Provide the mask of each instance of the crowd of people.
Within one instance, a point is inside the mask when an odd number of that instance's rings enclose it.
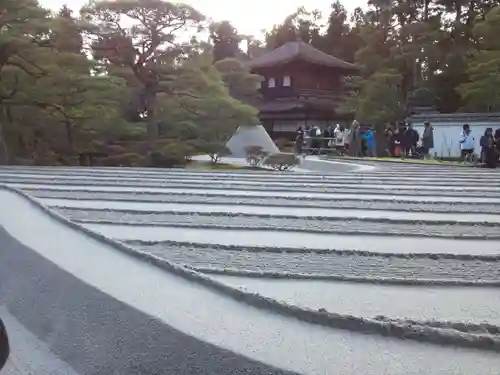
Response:
[[[433,128],[429,122],[425,122],[422,136],[409,124],[403,123],[398,126],[389,126],[385,132],[387,143],[386,155],[394,157],[407,157],[428,158],[430,152],[434,147],[434,137]]]
[[[487,128],[484,134],[480,139],[481,152],[480,159],[482,163],[486,166],[490,168],[495,168],[496,166],[500,166],[500,129],[496,129],[494,133],[492,128]],[[469,131],[470,134],[470,128]]]
[[[335,127],[330,125],[323,130],[317,125],[304,128],[298,127],[295,143],[296,152],[300,154],[304,152],[313,154],[317,154],[326,149],[336,149],[340,154],[356,157],[376,157],[378,144],[373,127],[369,125],[362,125],[358,121],[354,121],[349,128],[345,128],[338,124]],[[385,152],[387,156],[403,156],[416,155],[417,151],[425,151],[427,155],[429,150],[433,148],[433,138],[432,127],[429,126],[422,138],[423,146],[419,148],[418,143],[420,138],[418,132],[409,125],[402,125],[398,127],[389,126],[386,130],[385,134],[387,146]]]
[[[377,144],[375,138],[375,131],[369,126],[362,126],[355,120],[349,129],[337,124],[335,127],[331,125],[322,130],[319,126],[315,125],[311,127],[307,126],[305,128],[299,127],[296,134],[295,145],[296,153],[300,154],[305,153],[318,154],[323,149],[335,149],[341,154],[347,154],[353,156],[376,156]]]
[[[390,125],[385,129],[384,138],[376,137],[373,127],[369,125],[361,125],[358,121],[354,121],[348,129],[340,125],[334,126],[330,125],[323,129],[316,125],[298,128],[295,141],[296,153],[300,154],[305,153],[318,154],[325,149],[336,149],[339,154],[357,157],[377,157],[377,139],[383,141],[384,156],[394,157],[429,158],[431,151],[434,147],[434,130],[430,122],[426,121],[421,135],[408,123],[401,123],[397,125]],[[461,160],[472,162],[478,161],[487,167],[494,168],[500,164],[500,128],[493,132],[492,128],[486,129],[480,140],[481,151],[477,161],[475,151],[476,139],[468,124],[465,124],[459,136],[459,145],[461,152]]]

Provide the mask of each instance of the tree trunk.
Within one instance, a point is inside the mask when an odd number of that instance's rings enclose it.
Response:
[[[462,11],[462,4],[459,2],[457,2],[456,5],[455,23],[455,24],[457,28],[459,27],[461,23]]]
[[[429,18],[429,10],[430,0],[424,0],[424,21],[427,22]]]
[[[0,123],[0,165],[7,165],[9,162],[9,157],[7,145],[4,135],[3,131],[3,127]]]
[[[71,151],[74,151],[74,146],[73,131],[72,124],[70,119],[65,119],[65,124],[67,140]]]
[[[156,119],[156,104],[157,100],[156,95],[156,90],[148,90],[147,97],[147,132],[148,146],[151,152],[154,148],[154,142],[158,139],[159,135],[159,130],[158,125]]]
[[[467,12],[467,16],[465,34],[467,41],[473,40],[473,31],[474,21],[476,17],[476,11],[475,13],[476,7],[476,3],[475,1],[471,1],[468,8]]]

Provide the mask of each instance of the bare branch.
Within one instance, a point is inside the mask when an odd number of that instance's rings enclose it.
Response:
[[[10,58],[6,63],[6,65],[16,67],[22,70],[27,74],[34,77],[39,78],[47,74],[47,72],[42,67],[37,64],[33,62],[28,60],[22,56],[17,54]],[[31,71],[29,67],[32,67],[38,70],[38,72]],[[18,59],[21,61],[16,61],[11,59]]]

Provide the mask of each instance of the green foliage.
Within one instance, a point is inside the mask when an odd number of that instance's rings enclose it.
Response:
[[[401,103],[407,103],[409,95],[417,89],[424,88],[428,90],[439,111],[454,112],[465,106],[469,111],[498,111],[498,97],[494,88],[498,86],[498,34],[499,22],[498,15],[500,4],[497,0],[477,1],[468,0],[460,1],[429,0],[423,1],[397,0],[372,0],[365,7],[356,9],[349,15],[339,0],[332,3],[330,13],[318,18],[317,12],[300,9],[284,19],[282,23],[273,27],[266,35],[266,48],[271,49],[291,40],[301,39],[326,52],[342,59],[355,62],[361,67],[361,73],[353,85],[348,84],[349,95],[342,107],[343,112],[354,113],[357,117],[384,121],[395,118],[402,119],[407,113],[407,108],[401,108]],[[386,91],[380,87],[383,81],[389,81],[389,87]],[[389,112],[377,108],[393,107]]]
[[[183,165],[197,152],[191,142],[198,137],[204,145],[224,143],[241,123],[249,124],[257,123],[257,110],[230,96],[230,86],[246,97],[255,94],[254,77],[241,65],[235,70],[218,70],[213,64],[211,50],[195,40],[183,41],[186,29],[196,32],[205,17],[192,7],[160,0],[94,1],[83,9],[80,18],[75,18],[67,7],[52,15],[38,6],[36,0],[7,1],[1,24],[0,40],[0,163],[34,160],[34,163],[74,163],[80,153],[105,149],[105,145],[114,142],[127,142],[127,147],[118,154],[113,153],[99,161],[111,165],[148,164],[148,160],[133,161],[133,155],[145,155],[155,150],[159,157],[149,164],[168,166]],[[83,40],[91,41],[93,59],[89,59],[83,47]],[[168,144],[157,142],[160,137],[175,140]],[[119,23],[126,19],[133,19],[133,23]]]
[[[115,167],[140,167],[145,166],[145,157],[141,155],[133,153],[122,153],[122,154],[107,156],[109,157],[100,158],[97,163],[102,166]]]
[[[210,25],[210,37],[213,44],[213,53],[214,63],[228,58],[234,58],[240,53],[239,44],[242,38],[234,27],[229,21],[223,21],[221,22],[217,22]]]
[[[106,0],[93,3],[81,11],[84,17],[93,27],[93,33],[96,40],[93,46],[94,57],[100,61],[101,69],[111,72],[113,67],[130,71],[129,78],[134,81],[138,98],[136,113],[147,119],[147,134],[151,144],[159,135],[159,120],[157,114],[158,94],[164,93],[170,96],[182,96],[190,94],[189,87],[183,87],[180,93],[171,83],[175,81],[176,67],[196,48],[194,39],[189,43],[178,43],[177,34],[180,30],[195,32],[200,26],[205,16],[188,5],[158,0],[126,0],[110,1]]]
[[[165,147],[158,151],[154,151],[149,154],[148,159],[148,166],[151,167],[171,168],[178,167],[182,167],[186,165],[191,154],[184,148],[182,144],[173,142],[173,143]]]
[[[499,39],[500,31],[500,6],[491,10],[486,16],[484,20],[478,19],[473,30],[474,35],[480,42],[481,49],[476,52],[471,58],[467,72],[469,80],[458,87],[459,92],[465,100],[467,109],[479,111],[500,111],[500,43]]]
[[[366,79],[357,82],[359,88],[348,96],[340,110],[347,113],[355,113],[359,122],[381,125],[396,121],[404,116],[404,104],[402,101],[401,91],[402,75],[395,70],[387,70],[374,73]]]
[[[251,74],[248,68],[240,61],[234,58],[226,58],[215,63],[215,66],[221,75],[223,81],[228,89],[231,96],[232,97],[246,103],[251,104],[260,97],[258,90],[261,81],[261,77],[255,74]]]
[[[296,166],[300,164],[300,159],[295,154],[289,153],[276,153],[265,158],[262,164],[270,167],[278,171],[288,171],[292,169]]]
[[[463,108],[473,111],[500,111],[500,57],[500,5],[497,0],[473,1],[431,0],[421,1],[397,0],[374,0],[348,14],[340,1],[333,2],[328,14],[300,8],[266,33],[265,40],[241,35],[227,20],[210,26],[212,45],[196,39],[197,33],[206,26],[206,17],[189,5],[161,0],[142,0],[92,1],[76,16],[66,6],[52,14],[39,6],[36,0],[4,0],[0,22],[0,163],[55,164],[73,164],[78,162],[78,155],[93,151],[108,154],[108,164],[175,166],[189,162],[192,155],[206,152],[216,164],[224,154],[224,145],[239,125],[258,124],[257,111],[253,106],[259,98],[258,90],[259,78],[248,71],[243,60],[255,57],[290,40],[300,39],[336,57],[357,63],[361,70],[357,77],[347,77],[344,83],[348,92],[338,111],[355,115],[360,121],[380,125],[401,119],[407,114],[407,104],[436,103],[440,111],[456,111]],[[120,143],[122,149],[107,152],[106,148]],[[248,41],[247,51],[240,51],[241,40]],[[151,155],[139,161],[131,155]]]

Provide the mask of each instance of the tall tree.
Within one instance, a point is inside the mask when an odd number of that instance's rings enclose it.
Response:
[[[83,48],[83,39],[80,27],[73,16],[73,12],[65,4],[60,10],[58,15],[55,20],[53,27],[54,28],[51,37],[53,46],[60,52],[80,54]]]
[[[39,7],[36,0],[21,0],[4,2],[0,22],[0,105],[1,109],[0,134],[0,165],[8,162],[10,158],[9,141],[12,131],[16,130],[11,110],[12,105],[7,104],[20,96],[21,82],[33,77],[41,77],[46,73],[40,62],[45,52],[42,47],[50,45],[47,39],[48,30],[48,12]]]
[[[321,48],[323,51],[336,57],[348,61],[353,62],[355,58],[355,54],[358,49],[362,47],[363,42],[359,34],[354,30],[352,30],[348,22],[348,13],[339,0],[338,0],[331,4],[331,10],[328,19],[327,28]]]
[[[478,19],[473,30],[474,35],[479,41],[479,49],[470,60],[467,72],[469,80],[458,87],[466,106],[469,110],[484,111],[500,111],[500,41],[498,37],[500,34],[500,6],[490,9],[484,20]]]
[[[213,48],[214,62],[215,62],[229,58],[234,58],[241,52],[239,47],[242,37],[238,34],[237,30],[233,27],[229,21],[222,21],[210,25],[210,37],[213,44]]]
[[[140,85],[145,117],[147,118],[147,132],[151,147],[159,135],[159,125],[156,115],[157,95],[163,93],[169,95],[189,95],[185,92],[175,92],[170,85],[170,75],[175,62],[183,58],[184,51],[189,48],[190,40],[183,42],[181,38],[183,33],[189,33],[197,30],[204,19],[203,15],[188,5],[159,0],[118,0],[116,1],[100,1],[82,10],[87,20],[95,25],[95,29],[98,39],[93,47],[96,57],[103,58],[110,63],[129,68]]]
[[[255,104],[260,97],[258,90],[260,87],[261,77],[255,74],[251,74],[248,68],[240,61],[236,59],[225,59],[215,63],[215,67],[220,73],[224,82],[228,89],[231,96],[247,104]]]

